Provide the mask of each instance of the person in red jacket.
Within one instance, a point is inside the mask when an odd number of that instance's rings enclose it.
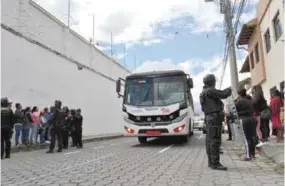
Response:
[[[283,107],[283,103],[279,95],[279,94],[278,90],[274,90],[272,93],[272,96],[270,104],[271,113],[272,117],[271,115],[272,128],[277,130],[277,142],[280,142],[282,140],[282,136],[284,132],[284,129],[280,118],[281,108]]]

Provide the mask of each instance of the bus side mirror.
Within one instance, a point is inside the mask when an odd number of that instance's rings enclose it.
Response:
[[[189,89],[192,89],[193,87],[193,79],[192,78],[188,78],[187,81]]]
[[[121,93],[121,79],[118,79],[116,82],[116,91],[118,95],[118,98],[123,97],[120,93]]]

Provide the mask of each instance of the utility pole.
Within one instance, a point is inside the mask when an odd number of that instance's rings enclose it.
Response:
[[[124,43],[124,66],[126,66],[126,62],[125,58],[126,52],[126,47]]]
[[[236,58],[235,43],[235,36],[233,28],[232,20],[233,16],[232,13],[232,9],[230,0],[220,0],[219,5],[220,5],[221,13],[224,14],[224,17],[226,25],[226,31],[229,37],[228,38],[228,43],[230,59],[230,68],[231,82],[231,86],[233,90],[233,95],[236,96],[237,94],[238,82],[238,75]],[[214,0],[205,0],[205,2],[214,2]]]
[[[111,33],[111,60],[113,56],[113,40],[112,31]]]
[[[92,15],[93,19],[93,26],[92,35],[93,45],[95,45],[95,15],[94,14]]]
[[[71,0],[68,0],[68,28],[70,28],[70,5],[71,7],[70,3],[71,5]]]

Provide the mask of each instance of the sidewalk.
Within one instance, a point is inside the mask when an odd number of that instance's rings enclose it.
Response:
[[[284,141],[281,143],[276,143],[272,141],[267,142],[269,143],[262,145],[260,149],[261,154],[265,156],[276,163],[283,166],[284,168]]]
[[[82,142],[84,143],[88,143],[96,141],[106,140],[111,139],[122,137],[123,137],[123,134],[117,133],[115,134],[105,134],[99,135],[87,136],[83,136]],[[26,147],[28,146],[23,146],[23,145],[18,147],[12,146],[11,151],[11,153],[14,153],[22,151],[31,151],[45,149],[49,147],[49,144],[37,144]]]

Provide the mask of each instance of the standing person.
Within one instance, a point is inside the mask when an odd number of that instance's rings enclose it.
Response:
[[[235,104],[239,118],[240,119],[242,124],[245,137],[245,144],[246,156],[244,160],[246,161],[250,161],[251,159],[255,158],[255,147],[256,127],[256,121],[254,118],[254,112],[252,102],[249,98],[246,93],[246,89],[242,89],[238,91],[239,98],[235,101]]]
[[[34,143],[38,143],[37,141],[38,135],[40,124],[40,118],[39,114],[38,110],[39,111],[37,107],[35,105],[32,110],[32,121],[33,119],[31,126],[30,142],[33,144]]]
[[[272,119],[271,117],[272,124],[272,128],[276,130],[277,132],[277,142],[280,142],[282,140],[283,132],[284,134],[284,129],[281,122],[281,118],[280,115],[282,106],[283,108],[283,103],[279,95],[279,94],[278,90],[274,90],[272,93],[272,98],[270,103],[270,107],[272,114]]]
[[[48,153],[54,153],[55,141],[57,137],[58,147],[57,153],[58,152],[62,152],[62,133],[63,127],[65,120],[65,111],[61,108],[62,104],[61,101],[57,100],[55,102],[55,108],[54,110],[51,128],[51,141],[49,149],[47,152]]]
[[[14,114],[15,118],[15,122],[14,126],[15,130],[15,146],[18,146],[19,144],[19,140],[20,136],[23,136],[22,130],[24,122],[25,122],[25,118],[24,114],[22,110],[22,107],[20,103],[16,103],[15,105],[16,109]],[[22,142],[23,144],[23,139]]]
[[[82,140],[82,128],[83,118],[81,114],[81,109],[77,109],[76,113],[75,122],[76,120],[75,124],[75,128],[76,138],[75,136],[77,148],[81,148],[83,147]]]
[[[24,111],[25,121],[23,125],[22,132],[22,140],[23,144],[28,145],[29,141],[30,143],[29,139],[29,136],[32,122],[33,122],[31,113],[31,109],[30,107],[26,107]]]
[[[71,125],[71,129],[70,134],[72,139],[72,143],[71,147],[75,147],[76,145],[76,134],[75,130],[76,120],[76,111],[75,109],[71,109],[70,113],[71,113],[70,123]]]
[[[43,134],[43,140],[45,143],[48,139],[48,136],[49,122],[48,120],[49,110],[46,106],[43,111],[43,115],[45,120],[45,126]]]
[[[39,132],[40,136],[40,143],[43,144],[45,143],[45,135],[47,128],[47,118],[46,120],[47,113],[45,111],[41,111],[40,114],[40,128]]]
[[[51,141],[51,129],[54,118],[54,113],[55,109],[53,105],[52,107],[51,105],[50,110],[47,115],[46,118],[47,116],[47,121],[48,123],[46,133],[46,141]]]
[[[1,98],[1,159],[3,159],[4,157],[4,150],[5,152],[5,158],[9,158],[10,158],[11,142],[11,136],[13,131],[14,117],[13,111],[9,108],[9,104],[11,104],[8,100],[7,98]]]
[[[234,116],[227,108],[225,115],[225,122],[227,126],[228,130],[228,137],[227,141],[231,141],[232,139],[232,133],[230,125],[232,123],[234,123]]]
[[[63,107],[63,111],[64,109],[66,114],[65,117],[65,122],[63,128],[63,132],[62,136],[63,140],[63,149],[68,149],[69,141],[70,125],[71,120],[71,116],[70,116],[68,107]]]
[[[252,88],[252,95],[253,95],[252,99],[255,116],[255,117],[257,121],[257,125],[256,130],[259,142],[257,146],[258,147],[262,146],[264,141],[268,138],[269,134],[268,133],[269,126],[269,122],[267,122],[270,118],[263,117],[265,116],[260,113],[266,113],[265,112],[268,108],[267,102],[266,101],[264,97],[262,87],[259,85],[257,85]]]
[[[224,105],[221,99],[225,99],[231,95],[231,89],[227,89],[223,91],[215,89],[216,82],[216,78],[213,74],[209,74],[204,77],[203,81],[204,85],[202,93],[200,95],[200,101],[202,110],[206,118],[207,123],[206,144],[206,149],[208,157],[208,166],[216,170],[227,170],[227,167],[223,166],[220,162],[220,154],[219,154],[221,142],[222,128],[222,122],[224,118],[223,111]]]

